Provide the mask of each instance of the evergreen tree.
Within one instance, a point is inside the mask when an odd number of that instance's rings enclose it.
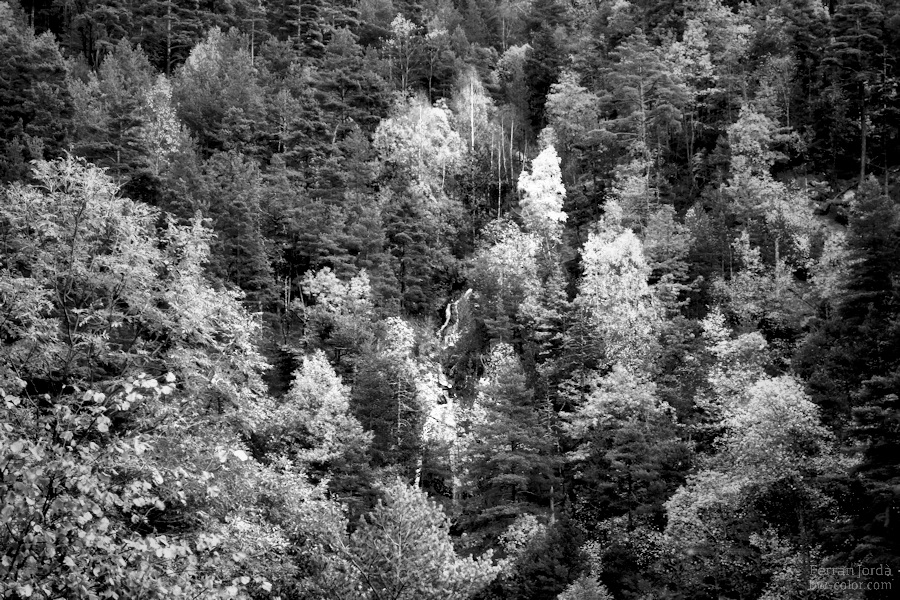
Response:
[[[497,570],[486,557],[459,557],[451,543],[447,516],[421,492],[398,481],[384,488],[384,497],[369,514],[364,517],[353,533],[328,540],[329,546],[336,551],[336,557],[317,578],[317,586],[327,598],[334,600],[375,600],[386,597],[398,600],[465,600],[476,593],[496,575]]]
[[[834,536],[852,536],[852,549],[846,551],[848,557],[876,557],[880,560],[897,553],[892,515],[896,511],[895,498],[888,490],[897,480],[897,460],[890,454],[896,436],[888,432],[897,419],[896,384],[900,367],[900,345],[897,340],[898,314],[897,266],[900,259],[900,212],[894,202],[881,192],[878,182],[869,178],[852,205],[846,241],[850,267],[838,292],[836,313],[810,334],[795,359],[801,373],[807,377],[813,397],[822,406],[829,421],[852,436],[862,454],[860,465],[849,473],[851,482],[857,482],[862,488],[856,501],[847,504],[846,509],[853,517],[853,527],[836,527]]]
[[[677,438],[672,408],[657,398],[655,386],[617,365],[608,375],[597,382],[595,391],[566,418],[566,431],[578,446],[569,457],[574,462],[576,475],[573,479],[573,492],[577,499],[577,517],[587,526],[613,517],[626,516],[629,530],[641,525],[662,526],[663,504],[681,483],[690,461],[687,447]]]
[[[372,437],[350,413],[350,390],[340,380],[320,350],[310,355],[304,356],[300,368],[296,371],[289,391],[265,422],[255,433],[254,439],[268,455],[290,457],[316,484],[328,478],[329,489],[346,503],[358,505],[371,486],[367,455]]]
[[[670,138],[681,131],[682,110],[687,101],[687,90],[672,64],[668,62],[661,49],[651,46],[643,31],[637,30],[611,53],[616,61],[609,69],[605,78],[606,95],[600,99],[609,114],[614,115],[611,124],[625,147],[629,147],[635,156],[642,160],[649,173],[654,162],[658,164]]]
[[[523,71],[524,79],[527,87],[528,115],[533,131],[540,131],[547,123],[545,112],[546,99],[553,85],[557,83],[563,64],[565,50],[562,37],[557,29],[553,29],[548,26],[542,26],[533,34]]]
[[[191,207],[203,217],[208,219],[216,237],[211,245],[212,252],[209,267],[210,274],[221,282],[235,285],[248,294],[247,301],[259,309],[267,305],[272,299],[274,287],[266,244],[262,231],[263,219],[261,200],[263,189],[262,176],[256,164],[242,155],[233,152],[215,154],[203,164],[200,185]]]
[[[538,267],[538,256],[540,248],[540,240],[536,235],[523,232],[514,223],[506,221],[495,221],[486,226],[468,272],[468,278],[479,301],[475,314],[484,324],[491,339],[512,343],[520,336],[518,318],[524,304],[538,293],[540,283]]]
[[[28,172],[27,161],[53,157],[65,147],[72,113],[72,102],[65,82],[67,69],[59,49],[51,34],[37,35],[6,2],[0,2],[0,64],[0,103],[3,107],[0,117],[0,181],[6,182],[25,178]]]
[[[478,396],[469,418],[468,433],[462,457],[468,472],[466,484],[468,512],[480,528],[493,529],[525,511],[545,510],[552,507],[556,480],[555,468],[557,460],[553,442],[550,409],[535,401],[533,392],[527,385],[525,375],[518,358],[509,344],[501,343],[492,348],[486,372],[478,387]]]
[[[127,0],[82,2],[70,12],[64,10],[64,16],[69,22],[66,27],[68,36],[63,36],[66,46],[79,52],[89,65],[96,68],[103,60],[106,54],[114,49],[118,40],[126,39],[134,28],[134,11]]]
[[[414,476],[420,449],[425,417],[417,403],[415,383],[394,356],[374,354],[359,363],[352,390],[352,406],[355,415],[364,428],[372,433],[371,459],[373,467],[389,469],[411,480]]]
[[[201,147],[206,153],[233,150],[253,156],[262,153],[260,124],[264,122],[264,109],[263,92],[257,81],[258,73],[249,51],[247,38],[235,30],[225,33],[213,28],[203,41],[193,48],[188,59],[175,76],[173,93],[179,116],[197,138]]]
[[[857,120],[858,134],[858,161],[859,185],[863,184],[867,175],[870,156],[869,142],[872,135],[868,130],[871,114],[879,103],[874,97],[885,53],[883,33],[884,14],[880,3],[869,0],[848,0],[840,3],[832,17],[833,41],[828,50],[828,55],[824,62],[834,70],[834,77],[852,103]]]
[[[147,101],[156,76],[145,54],[138,48],[132,48],[127,40],[123,39],[108,54],[95,74],[91,74],[87,82],[71,81],[70,86],[75,106],[74,131],[77,140],[74,149],[77,154],[100,166],[108,168],[121,180],[125,181],[147,167],[149,149],[145,147],[143,138],[144,128],[149,120]]]

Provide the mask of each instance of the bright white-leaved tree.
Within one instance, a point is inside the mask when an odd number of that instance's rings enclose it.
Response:
[[[560,159],[553,145],[547,145],[532,162],[531,172],[523,170],[518,181],[518,190],[523,195],[520,203],[522,219],[527,230],[552,240],[558,237],[567,218],[566,214],[563,210],[563,203],[566,192],[560,168]]]
[[[632,368],[652,356],[655,330],[660,319],[660,311],[649,284],[650,268],[644,255],[641,242],[631,230],[623,228],[617,220],[618,208],[614,202],[608,202],[607,213],[599,231],[589,235],[582,251],[583,274],[576,303],[587,321],[596,333],[607,364],[621,363]]]
[[[536,295],[540,286],[538,259],[541,245],[538,236],[533,233],[522,231],[517,224],[510,221],[495,221],[487,225],[483,233],[483,241],[479,245],[471,262],[469,277],[476,295],[480,299],[479,310],[491,336],[500,339],[509,339],[520,307],[529,299]]]
[[[439,199],[443,194],[445,181],[465,153],[465,144],[453,126],[453,114],[444,104],[430,105],[424,97],[413,97],[395,104],[391,116],[380,123],[373,138],[373,144],[384,164],[402,176],[410,178],[410,188],[422,187],[426,194]]]

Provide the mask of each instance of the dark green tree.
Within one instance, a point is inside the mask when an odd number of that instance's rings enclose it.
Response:
[[[900,478],[896,453],[896,425],[900,416],[896,392],[900,374],[900,297],[898,285],[900,258],[900,208],[882,191],[878,182],[871,176],[860,189],[851,207],[846,242],[850,267],[846,272],[836,297],[831,300],[835,308],[831,316],[810,333],[795,357],[795,365],[807,380],[812,397],[823,409],[823,415],[829,424],[843,434],[861,455],[861,462],[841,483],[847,491],[842,506],[852,517],[850,524],[835,524],[831,531],[833,537],[850,541],[840,546],[841,557],[863,560],[891,560],[898,555],[896,485]]]
[[[509,524],[515,517],[528,512],[553,512],[557,489],[556,468],[558,463],[552,427],[553,415],[549,406],[536,400],[533,391],[528,387],[524,371],[510,344],[502,343],[492,349],[485,374],[478,386],[478,395],[472,410],[463,461],[468,469],[464,505],[474,529],[490,532]]]
[[[208,154],[217,151],[235,150],[251,156],[262,154],[265,129],[259,126],[264,122],[265,107],[263,90],[258,81],[258,71],[249,51],[249,38],[235,30],[224,33],[218,29],[212,29],[203,41],[193,48],[190,58],[179,70],[174,79],[173,94],[179,116],[197,138],[202,151]]]
[[[586,526],[615,517],[626,517],[628,530],[644,524],[660,529],[664,524],[664,503],[683,481],[690,462],[687,447],[678,439],[670,408],[657,399],[655,386],[617,366],[599,382],[595,391],[568,418],[567,432],[578,446],[571,456],[574,462],[576,474],[573,479],[573,492],[577,498],[577,516]]]
[[[873,113],[880,104],[875,92],[885,92],[877,84],[883,76],[882,70],[887,66],[884,43],[884,14],[881,3],[871,0],[847,0],[840,3],[832,17],[832,41],[824,62],[830,69],[833,80],[840,88],[850,107],[848,117],[855,118],[855,130],[853,136],[857,142],[859,185],[863,184],[867,174],[871,151],[869,147],[872,135],[869,128]],[[842,148],[845,152],[850,148]]]
[[[262,229],[265,218],[262,209],[263,179],[256,162],[236,152],[224,152],[215,154],[203,164],[200,185],[192,205],[204,218],[208,218],[211,228],[217,234],[211,245],[209,273],[223,283],[233,284],[247,293],[247,302],[259,311],[274,299],[274,286],[267,248]]]
[[[611,54],[615,61],[604,74],[606,94],[601,97],[601,102],[621,143],[628,148],[649,168],[654,156],[658,158],[669,149],[668,140],[681,129],[682,111],[688,99],[688,90],[660,49],[651,45],[643,31],[637,29],[632,35],[625,39]]]
[[[448,253],[445,242],[438,234],[439,229],[436,217],[422,200],[413,198],[399,198],[384,208],[383,217],[386,250],[390,252],[392,269],[399,286],[399,304],[401,309],[410,314],[425,314],[434,309],[443,297],[441,280],[452,273],[453,257]]]
[[[534,131],[538,131],[546,125],[546,118],[544,111],[547,97],[553,85],[557,82],[565,57],[565,44],[561,29],[545,25],[538,28],[533,34],[531,40],[531,48],[527,55],[524,67],[524,76],[527,87],[527,92],[530,122]]]
[[[72,112],[72,102],[66,85],[67,67],[52,34],[35,35],[34,30],[25,24],[22,15],[13,10],[7,2],[0,2],[0,91],[0,172],[0,181],[9,181],[27,177],[27,162],[53,156],[59,153],[66,145]]]
[[[583,532],[575,520],[563,515],[562,517],[549,523],[544,530],[530,540],[526,548],[516,559],[509,574],[498,578],[479,598],[487,600],[554,600],[564,597],[559,594],[570,584],[589,570],[588,558],[581,548],[585,540]],[[602,598],[574,596],[575,600],[603,600]]]
[[[149,158],[142,130],[150,119],[148,96],[155,79],[155,73],[146,55],[138,48],[134,48],[123,38],[106,56],[96,73],[90,75],[86,83],[74,80],[70,85],[75,106],[74,152],[97,165],[108,169],[121,180],[126,180],[138,171],[148,166]]]
[[[132,19],[131,42],[141,45],[157,69],[167,74],[175,73],[178,67],[186,61],[193,47],[205,37],[210,29],[216,27],[226,32],[233,27],[252,37],[250,54],[264,38],[260,21],[262,12],[259,0],[231,0],[224,2],[213,0],[158,0],[140,1],[130,0]]]
[[[351,404],[354,414],[366,431],[372,432],[371,460],[374,467],[394,469],[399,475],[413,479],[421,446],[422,430],[425,420],[416,402],[414,382],[404,370],[402,363],[393,356],[374,354],[361,361],[353,383]]]
[[[67,35],[61,36],[66,46],[82,55],[89,65],[96,68],[103,60],[104,56],[115,48],[118,41],[129,36],[134,27],[133,21],[134,15],[131,4],[128,0],[95,0],[78,3],[68,10],[63,10],[63,18],[69,21],[64,28]]]

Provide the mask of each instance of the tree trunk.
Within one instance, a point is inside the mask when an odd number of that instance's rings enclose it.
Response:
[[[865,83],[860,83],[860,131],[861,135],[860,158],[860,178],[859,183],[861,187],[865,180],[866,173],[867,151],[867,117],[865,91]]]
[[[470,151],[474,153],[474,81],[470,80]]]
[[[172,19],[172,1],[170,0],[167,4],[166,31],[166,66],[165,68],[167,76],[171,74],[171,57],[172,43],[171,39]]]

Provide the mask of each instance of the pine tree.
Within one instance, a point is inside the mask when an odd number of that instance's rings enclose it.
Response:
[[[27,177],[27,161],[53,157],[66,145],[72,109],[71,98],[65,83],[67,69],[59,49],[51,34],[37,36],[4,1],[0,7],[0,104],[4,107],[0,114],[0,181],[10,181]]]
[[[226,31],[231,27],[239,24],[239,16],[222,11],[222,7],[208,1],[164,0],[133,2],[132,14],[134,23],[131,35],[131,41],[143,49],[157,69],[168,75],[175,73],[178,67],[186,61],[194,46],[201,41],[212,27],[218,27]],[[229,4],[229,8],[242,4],[241,0]]]
[[[134,28],[132,8],[127,0],[114,0],[101,2],[84,2],[72,12],[64,11],[64,17],[70,20],[66,27],[68,35],[63,37],[66,46],[79,52],[89,65],[96,68],[103,60],[106,54],[114,49],[119,40],[126,39]]]
[[[597,382],[596,389],[566,417],[566,432],[577,446],[570,456],[576,471],[573,483],[579,519],[588,524],[625,515],[628,530],[643,524],[658,528],[663,522],[663,503],[681,483],[690,461],[688,448],[677,438],[672,408],[657,398],[655,385],[617,365],[609,374]]]
[[[476,523],[492,529],[524,512],[551,508],[554,495],[556,458],[551,427],[549,410],[535,400],[533,390],[528,388],[524,371],[510,344],[501,343],[492,348],[487,369],[478,387],[478,396],[469,418],[468,433],[463,452],[463,461],[468,472],[466,485],[469,509]]]
[[[146,55],[138,48],[132,48],[128,40],[122,39],[106,56],[96,73],[90,75],[86,84],[75,80],[70,85],[75,105],[75,152],[99,166],[109,168],[113,174],[124,181],[148,166],[148,149],[144,147],[143,129],[149,120],[147,100],[155,79],[155,74]]]
[[[486,226],[482,233],[482,238],[471,261],[467,276],[478,299],[476,315],[484,324],[491,339],[510,343],[520,335],[519,312],[525,309],[524,305],[536,295],[540,287],[538,260],[540,241],[536,235],[522,232],[516,224],[508,221],[494,221]]]
[[[258,82],[258,71],[250,54],[248,38],[235,30],[224,33],[214,27],[204,39],[193,48],[188,59],[175,76],[173,93],[179,116],[197,138],[202,149],[206,152],[235,150],[252,156],[262,154],[261,138],[264,133],[258,126],[264,122],[264,108],[263,91]]]
[[[370,513],[365,515],[352,535],[326,540],[337,555],[328,562],[327,567],[316,579],[317,586],[328,600],[370,600],[387,597],[397,600],[466,600],[474,595],[494,578],[498,570],[487,557],[460,557],[454,548],[449,533],[449,522],[444,512],[420,491],[398,481],[385,487],[384,496]]]
[[[562,36],[549,26],[542,26],[532,35],[531,44],[524,66],[523,73],[527,88],[528,110],[528,115],[533,131],[537,132],[544,128],[548,122],[545,112],[546,99],[553,85],[557,83],[563,65],[565,49]]]
[[[848,0],[840,3],[832,18],[833,41],[828,50],[828,55],[824,62],[831,68],[838,83],[852,100],[858,128],[859,185],[864,184],[870,158],[869,142],[872,135],[868,130],[871,114],[879,103],[874,96],[885,51],[882,31],[884,16],[880,3],[869,0]]]
[[[247,301],[258,309],[267,305],[273,298],[274,288],[267,250],[262,230],[264,217],[262,213],[261,198],[263,191],[262,177],[255,162],[235,152],[215,154],[203,164],[200,187],[191,207],[210,220],[211,227],[217,234],[211,246],[210,273],[221,282],[233,284],[247,293]]]
[[[359,362],[352,389],[352,406],[354,414],[366,431],[372,432],[371,461],[374,467],[387,469],[411,480],[414,476],[421,447],[425,416],[417,403],[415,383],[393,355],[374,354]]]
[[[673,65],[669,63],[661,49],[651,46],[643,31],[637,30],[619,45],[612,54],[616,60],[608,70],[605,79],[606,95],[600,99],[607,110],[615,115],[612,125],[626,147],[631,147],[635,155],[644,161],[648,169],[666,148],[670,137],[680,132],[684,106],[688,100],[687,89]]]
[[[372,439],[371,433],[365,431],[350,411],[350,389],[345,386],[329,364],[323,352],[319,351],[303,357],[300,367],[295,373],[289,391],[255,434],[254,439],[268,455],[288,457],[309,476],[314,484],[328,478],[329,489],[345,502],[358,504],[371,485],[367,453]]]

